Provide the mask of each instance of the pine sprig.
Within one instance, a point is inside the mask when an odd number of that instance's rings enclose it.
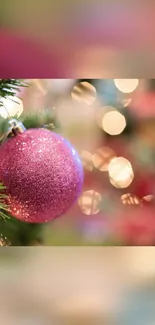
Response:
[[[3,102],[2,102],[1,98],[7,98],[9,96],[15,96],[17,92],[19,92],[21,91],[21,87],[28,87],[28,86],[24,81],[23,79],[0,79],[0,106],[3,106]]]
[[[21,117],[21,120],[24,125],[27,128],[25,129],[36,128],[40,128],[42,127],[50,129],[50,130],[57,129],[59,128],[59,124],[57,123],[55,113],[51,110],[52,111],[44,112],[38,112],[38,114],[34,114],[24,115]]]
[[[9,214],[10,211],[9,208],[6,203],[6,199],[9,197],[5,194],[5,190],[6,188],[1,182],[0,184],[0,218],[5,219],[3,220],[7,219],[10,219]]]

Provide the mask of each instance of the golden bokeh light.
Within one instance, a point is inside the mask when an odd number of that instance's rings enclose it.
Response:
[[[83,193],[79,199],[78,202],[78,204],[82,212],[87,215],[93,215],[97,214],[100,210],[100,204],[102,200],[102,196],[97,192],[93,190],[89,190],[84,192]]]
[[[111,184],[117,188],[125,188],[129,186],[132,182],[134,178],[134,173],[130,162],[126,159],[122,157],[119,157],[112,159],[108,167],[109,177]]]
[[[128,193],[126,194],[125,194],[121,196],[121,200],[124,206],[125,205],[140,205],[140,199],[136,196],[134,194]]]
[[[92,171],[94,167],[93,162],[93,156],[90,152],[86,151],[83,150],[81,153],[81,158],[83,165],[84,168],[89,171]]]
[[[115,153],[111,148],[107,147],[102,147],[98,149],[93,156],[93,161],[95,168],[101,171],[108,171],[108,167],[111,160],[115,157],[116,157]]]
[[[114,79],[115,86],[116,86],[118,90],[124,93],[131,93],[137,88],[139,84],[139,80],[137,79]]]
[[[80,82],[80,83],[74,86],[72,91],[71,94],[72,99],[76,100],[77,102],[82,103],[88,105],[92,105],[93,103],[96,99],[97,95],[95,87],[88,82]]]
[[[111,135],[117,135],[122,133],[126,126],[126,121],[124,116],[116,110],[114,110],[109,112],[108,112],[103,116],[102,123],[103,130],[107,133]]]

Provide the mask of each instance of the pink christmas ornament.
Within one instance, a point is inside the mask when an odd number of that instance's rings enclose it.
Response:
[[[65,213],[77,199],[81,191],[83,182],[83,170],[81,162],[76,152],[69,142],[57,134],[45,129],[30,129],[7,140],[0,148],[0,179],[6,187],[6,191],[9,196],[8,202],[12,215],[18,219],[26,222],[37,223],[47,222]]]

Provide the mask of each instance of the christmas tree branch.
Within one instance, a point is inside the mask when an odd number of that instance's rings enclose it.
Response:
[[[32,115],[34,114],[25,115],[21,116],[20,120],[21,120],[26,128],[34,128],[43,127],[47,128],[51,130],[57,128],[58,126],[55,121],[55,118],[54,113],[51,109],[50,111],[38,112],[38,114]],[[20,92],[22,87],[29,87],[29,85],[22,79],[0,79],[0,107],[3,106],[3,102],[1,98],[6,98],[9,96],[14,97],[18,91]],[[6,119],[0,118],[0,137],[1,139],[6,132],[7,132],[8,128],[8,119]],[[14,118],[16,118],[15,115]]]
[[[26,87],[30,86],[23,81],[25,80],[15,79],[0,79],[0,106],[3,106],[3,102],[2,102],[1,98],[5,98],[9,96],[15,96],[17,92],[19,92],[21,91],[21,87]]]

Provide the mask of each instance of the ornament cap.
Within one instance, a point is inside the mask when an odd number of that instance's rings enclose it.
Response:
[[[8,123],[9,125],[9,134],[12,135],[16,135],[20,133],[22,133],[26,131],[26,129],[22,123],[22,122],[19,121],[15,119],[10,119]]]

